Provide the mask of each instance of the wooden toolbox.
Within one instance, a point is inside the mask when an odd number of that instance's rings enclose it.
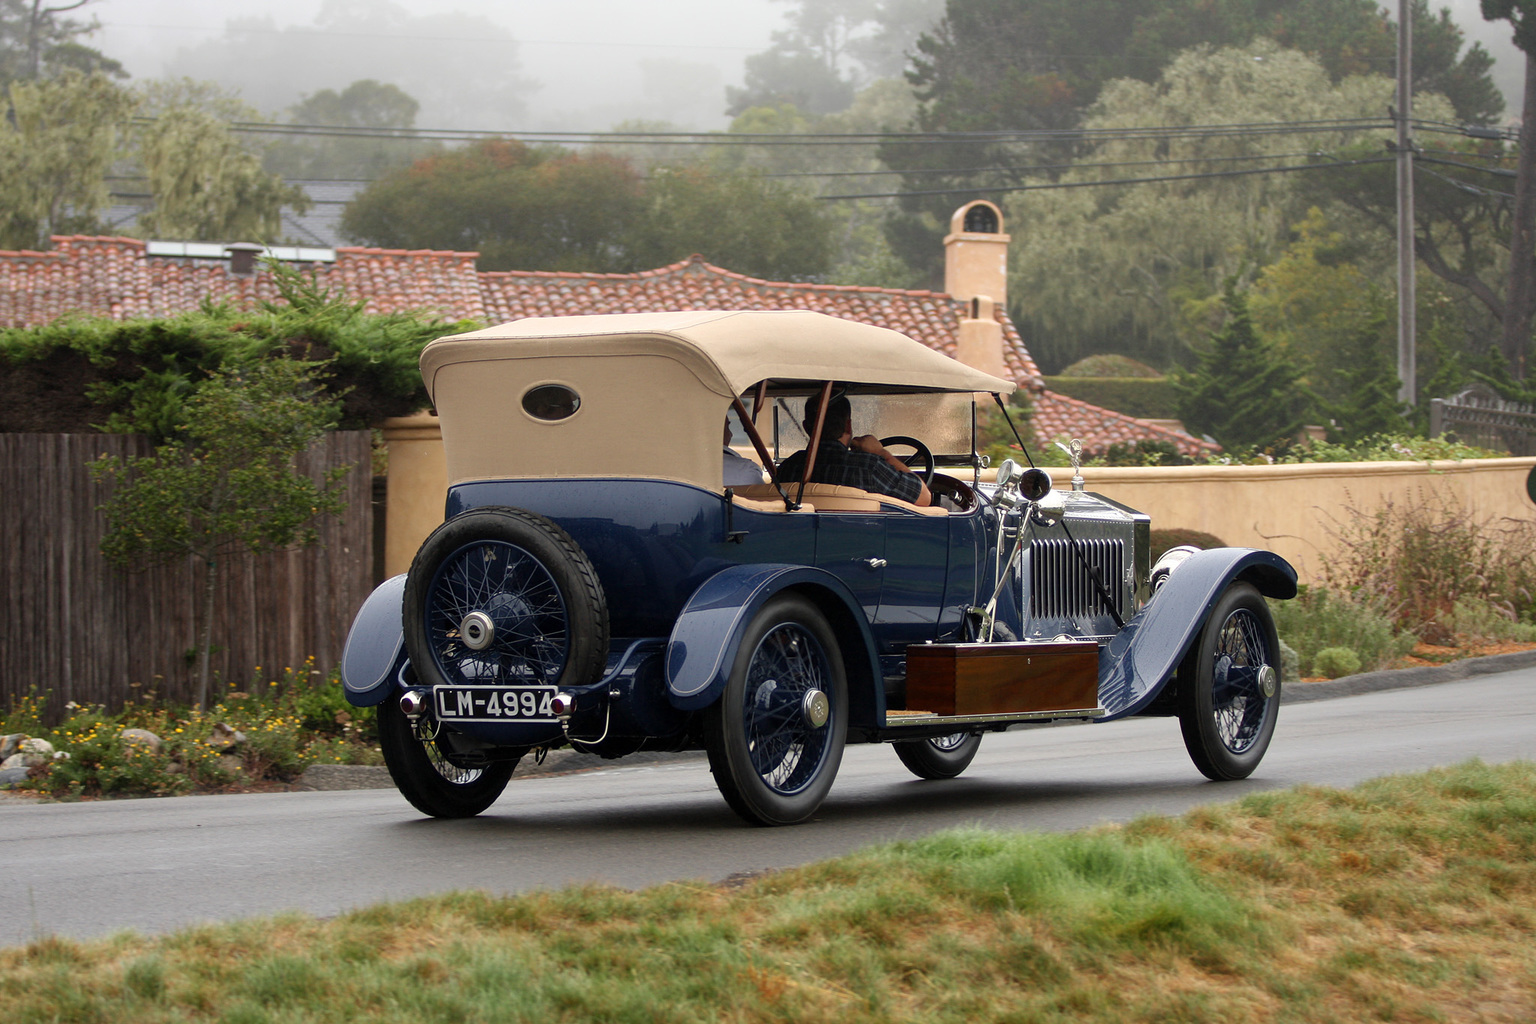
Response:
[[[906,708],[945,716],[1076,711],[1098,708],[1098,644],[1092,641],[1053,641],[1049,642],[979,643],[914,645],[907,647]]]

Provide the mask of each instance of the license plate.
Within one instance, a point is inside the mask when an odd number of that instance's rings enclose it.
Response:
[[[440,721],[505,722],[558,722],[551,705],[557,688],[553,686],[438,686],[433,689],[436,714]]]

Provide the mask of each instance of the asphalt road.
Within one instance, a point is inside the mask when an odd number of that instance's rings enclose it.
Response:
[[[912,778],[885,746],[850,747],[830,797],[814,821],[782,830],[746,827],[726,808],[701,760],[516,780],[486,815],[467,821],[425,820],[392,790],[245,795],[67,804],[0,805],[0,944],[20,944],[42,935],[94,937],[125,929],[156,933],[199,922],[298,910],[324,916],[386,900],[472,887],[502,893],[594,880],[632,888],[680,879],[718,880],[732,874],[799,864],[960,824],[1059,831],[1236,798],[1247,792],[1310,783],[1347,787],[1367,778],[1479,758],[1492,762],[1536,758],[1536,669],[1527,667],[1465,681],[1285,706],[1273,745],[1255,777],[1240,783],[1207,783],[1189,763],[1174,719],[1021,729],[987,736],[974,765],[958,780],[925,783]]]

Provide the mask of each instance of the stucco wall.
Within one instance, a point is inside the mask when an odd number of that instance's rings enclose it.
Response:
[[[1151,514],[1154,528],[1189,528],[1213,534],[1230,545],[1267,548],[1292,561],[1304,581],[1311,581],[1337,549],[1337,526],[1359,512],[1369,513],[1391,499],[1400,505],[1439,495],[1453,498],[1479,518],[1536,519],[1536,508],[1527,493],[1527,478],[1536,466],[1536,457],[1461,461],[1336,463],[1265,466],[1198,466],[1155,468],[1084,468],[1085,488]],[[1058,487],[1070,486],[1070,469],[1051,471]]]
[[[1152,515],[1154,528],[1188,528],[1211,533],[1232,545],[1269,548],[1290,560],[1307,582],[1337,547],[1329,528],[1353,515],[1352,510],[1372,510],[1389,499],[1402,503],[1437,494],[1449,495],[1481,517],[1536,519],[1536,506],[1527,495],[1527,478],[1536,468],[1536,457],[1425,464],[1416,462],[1085,469],[1086,488]],[[390,450],[385,568],[389,575],[405,572],[422,541],[442,520],[446,489],[446,469],[436,417],[423,414],[385,421],[384,434]],[[1070,487],[1070,469],[1052,469],[1057,487]]]

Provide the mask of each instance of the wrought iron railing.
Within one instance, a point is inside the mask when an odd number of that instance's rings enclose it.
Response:
[[[1452,435],[1460,441],[1498,450],[1505,450],[1515,456],[1536,456],[1536,407],[1503,399],[1490,389],[1480,385],[1476,385],[1450,398],[1430,400],[1430,432],[1432,436]]]

